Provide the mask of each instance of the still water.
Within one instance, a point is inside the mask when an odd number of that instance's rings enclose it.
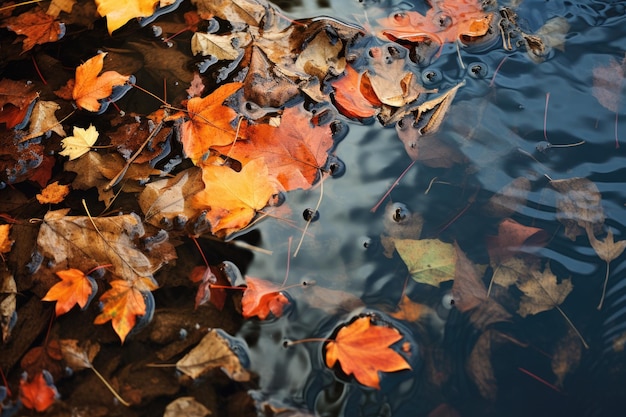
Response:
[[[553,17],[563,17],[569,25],[563,50],[554,48],[539,62],[534,62],[521,45],[505,50],[500,39],[481,47],[445,45],[437,58],[419,65],[422,74],[434,71],[440,76],[429,88],[447,89],[465,81],[437,134],[440,139],[460,149],[468,161],[443,169],[414,164],[377,210],[371,210],[411,162],[394,127],[348,122],[349,132],[337,147],[335,154],[345,165],[345,174],[326,179],[310,191],[289,193],[288,203],[296,228],[283,221],[266,219],[247,235],[257,246],[272,252],[271,256],[256,251],[246,274],[281,283],[288,272],[286,285],[315,281],[315,286],[288,288],[291,305],[281,318],[246,322],[238,335],[247,340],[251,369],[260,375],[260,388],[254,396],[278,407],[306,409],[322,416],[622,416],[626,402],[626,361],[619,341],[626,329],[626,288],[624,255],[612,261],[604,308],[597,310],[607,265],[597,257],[585,235],[569,240],[557,218],[556,194],[549,181],[579,177],[590,179],[600,191],[606,220],[598,236],[611,229],[616,241],[623,239],[626,221],[625,163],[622,138],[616,148],[615,130],[626,139],[623,102],[618,104],[619,119],[593,96],[593,68],[623,61],[626,50],[626,3],[618,1],[524,1],[515,6],[520,27],[532,34]],[[425,219],[421,237],[455,241],[476,264],[488,264],[485,237],[496,233],[498,220],[486,215],[482,205],[501,188],[520,176],[530,180],[528,199],[510,217],[524,225],[542,228],[550,237],[547,244],[533,253],[561,279],[571,277],[574,289],[560,306],[588,343],[559,384],[550,365],[570,328],[555,308],[523,319],[512,308],[510,319],[492,326],[510,337],[509,342],[495,343],[481,359],[473,353],[482,331],[450,303],[450,281],[437,288],[413,282],[400,256],[385,257],[381,237],[389,226],[417,212]],[[381,391],[366,388],[324,366],[322,343],[314,342],[284,347],[285,340],[331,337],[336,328],[362,313],[370,313],[401,330],[418,354],[410,356],[412,371],[383,375]],[[377,4],[338,0],[318,5],[308,2],[283,2],[279,5],[294,17],[328,16],[364,25]],[[476,359],[491,362],[498,394],[486,400],[470,373]],[[435,311],[414,321],[392,318],[403,295]],[[319,220],[311,223],[296,258],[292,254],[306,224],[302,212],[319,204]],[[315,294],[315,287],[340,291],[344,298],[325,303],[326,294]],[[424,5],[384,4],[385,12],[393,13],[393,7],[418,9]],[[469,72],[472,62],[480,64],[480,75]],[[488,269],[482,279],[487,286],[493,270]]]

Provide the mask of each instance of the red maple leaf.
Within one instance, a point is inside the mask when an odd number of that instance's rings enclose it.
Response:
[[[49,408],[59,396],[58,392],[51,379],[50,374],[45,371],[43,371],[38,373],[29,381],[25,379],[20,380],[20,397],[23,405],[27,408],[36,410],[38,412],[42,412]],[[50,377],[48,378],[44,377],[45,373]]]
[[[262,320],[269,316],[270,312],[276,317],[281,317],[284,307],[290,302],[287,298],[281,291],[280,287],[268,281],[259,278],[251,277],[246,277],[247,286],[242,299],[243,316],[246,318],[257,316]]]

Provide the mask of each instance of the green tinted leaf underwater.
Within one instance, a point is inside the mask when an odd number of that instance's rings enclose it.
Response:
[[[438,287],[440,283],[454,279],[457,258],[457,254],[453,245],[436,239],[423,239],[419,240],[405,239],[397,239],[395,242],[395,248],[407,266],[412,277],[416,282]]]

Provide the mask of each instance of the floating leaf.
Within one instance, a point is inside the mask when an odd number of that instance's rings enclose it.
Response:
[[[112,95],[114,86],[124,85],[129,80],[130,76],[124,76],[115,71],[107,71],[99,75],[102,70],[106,53],[101,53],[89,59],[84,63],[76,68],[76,74],[74,87],[72,93],[73,98],[79,108],[94,112],[100,111],[101,105],[100,100],[110,97]]]
[[[123,26],[131,19],[151,16],[154,12],[157,4],[160,0],[95,0],[99,15],[107,18],[107,27],[109,34]]]
[[[281,291],[280,287],[268,281],[253,277],[246,277],[247,288],[244,293],[241,303],[244,317],[249,318],[256,316],[260,319],[263,320],[269,316],[270,312],[276,317],[281,317],[284,307],[289,304],[289,300]]]
[[[61,281],[53,286],[42,299],[44,301],[57,301],[55,308],[56,315],[59,316],[68,312],[74,305],[78,304],[82,309],[86,308],[94,296],[97,289],[97,285],[94,279],[86,275],[80,270],[73,268],[56,272]]]
[[[57,133],[60,137],[65,137],[66,134],[62,126],[54,114],[56,110],[60,109],[60,105],[52,101],[38,101],[33,108],[30,120],[29,134],[21,139],[22,142],[45,134],[50,131]]]
[[[70,190],[68,185],[61,185],[56,181],[52,183],[47,185],[41,192],[41,193],[36,195],[37,201],[41,204],[57,204],[63,201],[69,192]]]
[[[20,398],[24,407],[35,410],[38,412],[42,412],[48,409],[55,401],[59,397],[59,393],[53,383],[52,378],[48,372],[44,370],[36,375],[29,381],[25,379],[20,380]]]
[[[68,156],[70,160],[76,159],[88,152],[98,139],[98,133],[96,129],[92,124],[86,129],[75,127],[73,129],[73,136],[66,137],[61,142],[63,146],[63,150],[59,154],[64,156]]]
[[[457,255],[455,248],[452,244],[446,243],[436,239],[424,239],[420,240],[404,239],[395,239],[395,245],[396,249],[407,266],[412,277],[417,282],[427,284],[438,288],[440,283],[454,279],[456,269]]]
[[[2,224],[0,227],[0,254],[10,252],[14,241],[10,239],[10,235],[11,225],[9,224]]]
[[[11,331],[17,317],[16,313],[17,301],[17,286],[13,275],[9,273],[9,271],[4,268],[0,271],[0,330],[2,338],[2,342],[6,343],[11,335]]]
[[[345,75],[332,83],[334,91],[333,99],[335,105],[341,114],[352,119],[366,119],[374,116],[378,113],[379,109],[373,104],[362,94],[360,89],[361,83],[361,74],[355,70],[352,66],[346,64]]]
[[[195,347],[186,355],[176,363],[176,368],[185,374],[194,379],[211,370],[217,368],[221,369],[234,381],[244,382],[250,380],[250,374],[243,367],[238,357],[232,350],[229,341],[224,336],[220,330],[212,329],[202,339],[199,344]]]
[[[325,345],[325,362],[330,369],[338,362],[345,375],[353,375],[358,382],[369,387],[380,389],[380,381],[379,372],[393,372],[411,368],[403,356],[391,348],[393,344],[403,339],[402,334],[395,328],[372,324],[370,315],[358,318],[351,323],[342,327],[334,338]]]
[[[148,293],[158,288],[158,286],[153,279],[147,277],[143,277],[131,281],[123,280],[115,280],[110,282],[111,288],[102,295],[99,300],[103,305],[102,312],[94,319],[94,324],[104,324],[110,320],[115,331],[118,335],[123,344],[127,335],[135,326],[137,320],[137,316],[151,315],[152,311],[147,311],[143,293]]]
[[[208,33],[195,32],[191,40],[191,50],[194,55],[200,54],[204,56],[210,55],[219,60],[236,60],[243,52],[243,47],[250,42],[250,37],[248,33],[236,32],[229,35],[219,35]]]
[[[46,13],[40,8],[31,11],[27,11],[11,18],[7,19],[3,25],[17,34],[27,36],[23,43],[23,52],[29,51],[36,45],[57,41],[63,37],[65,33],[65,25]]]
[[[194,397],[189,396],[187,397],[179,397],[168,404],[165,408],[163,417],[177,417],[181,416],[192,417],[204,417],[209,416],[213,413],[201,403],[197,401]]]

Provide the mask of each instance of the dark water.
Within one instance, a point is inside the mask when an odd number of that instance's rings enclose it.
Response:
[[[471,162],[447,169],[414,165],[386,200],[404,204],[408,211],[422,214],[425,220],[423,236],[458,241],[469,257],[486,264],[484,236],[495,231],[496,222],[481,211],[481,203],[516,177],[527,177],[533,184],[526,203],[512,217],[520,223],[544,228],[552,238],[538,253],[558,277],[571,277],[575,288],[561,307],[581,331],[589,345],[558,390],[529,377],[524,369],[554,384],[554,376],[550,368],[551,349],[569,328],[555,310],[503,324],[503,330],[530,344],[526,348],[513,343],[490,352],[499,391],[494,401],[484,400],[466,373],[471,351],[480,334],[461,312],[442,308],[442,299],[451,287],[425,288],[407,280],[407,269],[397,255],[390,259],[383,256],[380,238],[385,222],[391,222],[394,210],[369,211],[411,161],[393,129],[374,124],[364,126],[350,122],[350,131],[335,153],[347,166],[344,176],[327,179],[311,191],[290,193],[287,201],[299,228],[306,227],[301,212],[316,205],[323,189],[319,220],[311,224],[297,257],[290,257],[287,285],[314,280],[321,287],[344,291],[362,299],[366,306],[358,310],[326,312],[305,296],[306,287],[287,290],[292,304],[283,317],[263,322],[248,321],[238,334],[248,340],[251,368],[261,376],[258,398],[274,404],[307,409],[324,416],[425,416],[442,403],[450,405],[462,416],[622,416],[626,400],[626,357],[612,345],[626,331],[626,289],[624,255],[611,262],[611,273],[604,309],[597,311],[606,266],[593,251],[585,237],[569,241],[556,218],[555,193],[547,179],[588,178],[596,184],[601,193],[607,228],[622,240],[626,221],[624,142],[617,150],[614,137],[615,114],[601,106],[592,93],[593,68],[623,59],[626,48],[626,3],[617,1],[525,1],[516,8],[521,26],[530,34],[556,15],[565,18],[570,25],[564,51],[552,50],[540,64],[532,61],[522,47],[506,52],[499,41],[482,48],[463,48],[460,53],[464,64],[481,63],[486,72],[482,78],[471,77],[460,67],[455,45],[446,45],[439,57],[421,71],[438,70],[444,78],[438,86],[443,91],[466,79],[438,135],[459,148]],[[414,356],[411,363],[415,371],[385,375],[380,392],[365,388],[325,368],[320,342],[283,347],[284,340],[331,336],[334,329],[362,312],[371,312],[399,327],[413,345],[436,354]],[[273,254],[256,253],[246,273],[280,283],[285,276],[289,258],[301,236],[301,231],[280,221],[265,220],[250,235]],[[394,311],[404,291],[412,299],[427,304],[441,314],[426,323],[409,323],[391,319],[385,312]],[[316,16],[321,12],[347,20],[363,22],[366,15],[358,4],[346,0],[321,9],[293,2],[297,16]],[[428,378],[429,362],[439,355],[449,358],[448,379],[439,387]],[[547,139],[551,145],[585,143],[580,146],[545,149],[544,114]],[[622,104],[618,130],[626,138]]]

